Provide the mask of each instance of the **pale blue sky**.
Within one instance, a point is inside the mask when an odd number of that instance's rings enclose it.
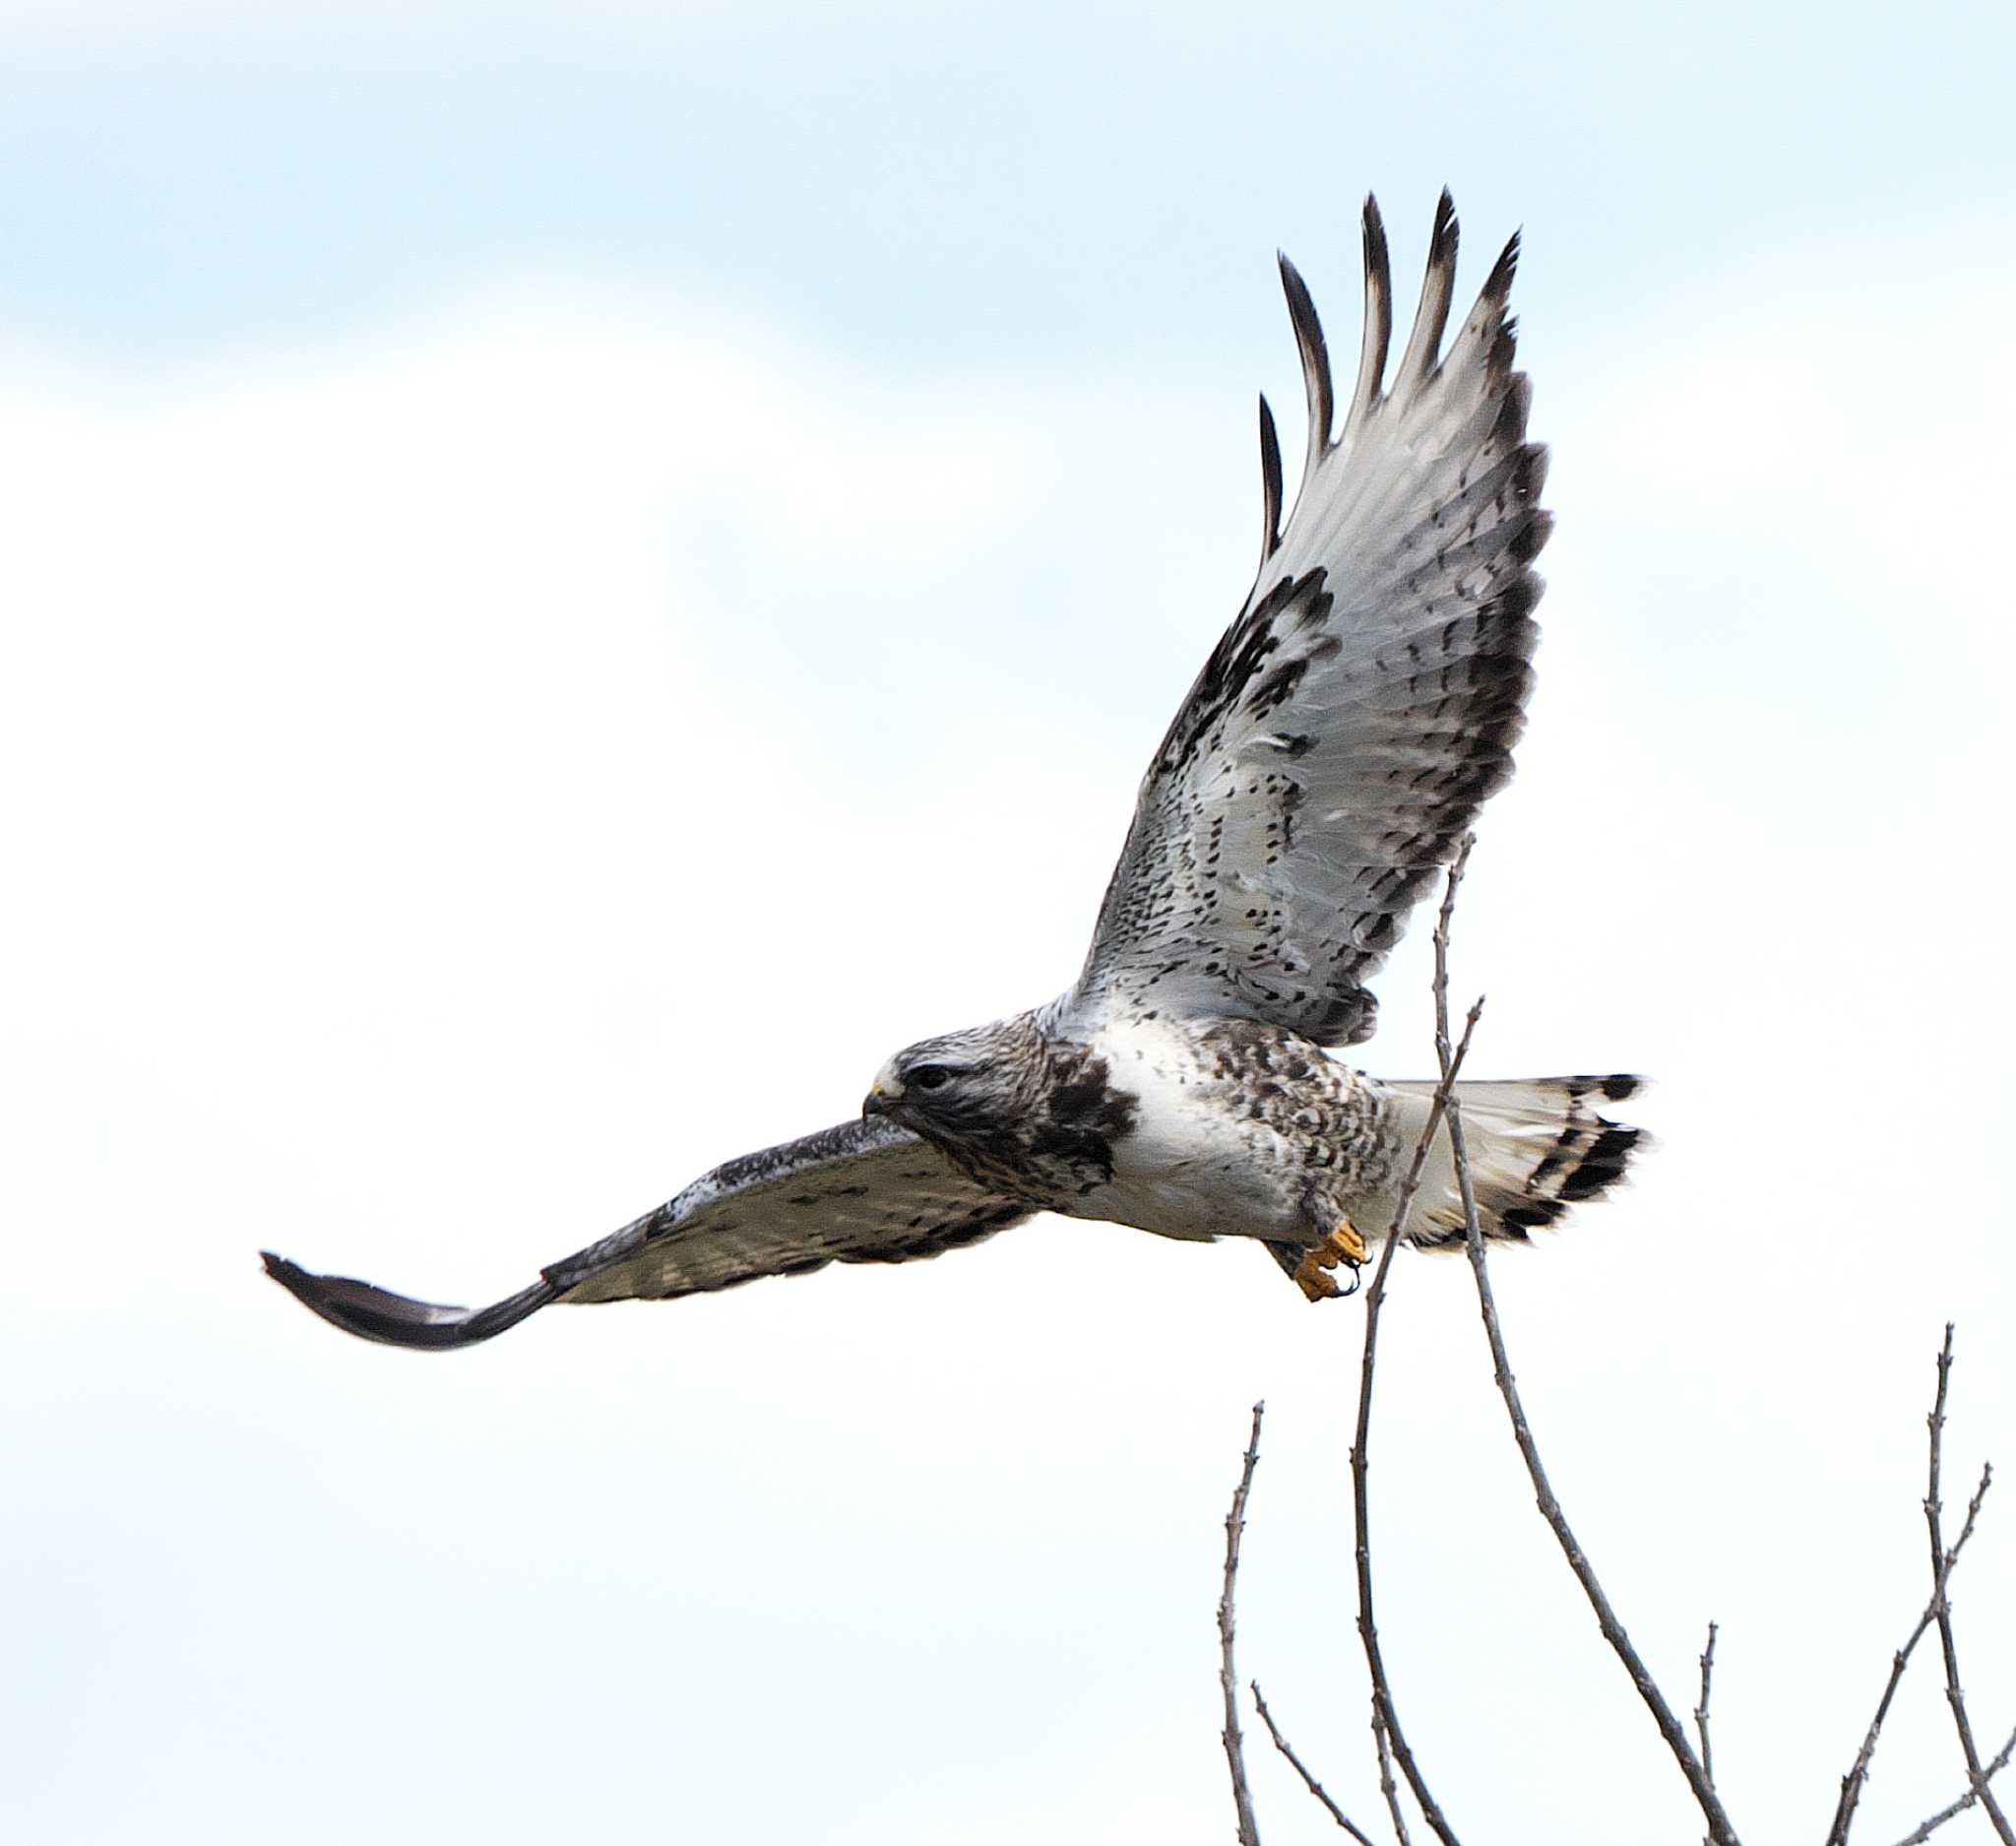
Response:
[[[921,365],[1154,349],[1191,359],[1217,350],[1210,324],[1250,308],[1256,250],[1320,235],[1368,185],[1398,204],[1453,182],[1478,225],[1529,221],[1552,261],[1529,282],[1529,311],[1570,304],[1596,319],[1691,272],[1821,243],[1880,251],[1900,224],[1966,228],[2007,217],[2009,19],[2003,7],[1367,8],[1095,7],[946,12],[929,6],[415,9],[208,7],[209,27],[169,24],[188,10],[145,5],[55,9],[10,31],[0,89],[0,211],[12,247],[0,300],[15,324],[117,357],[202,353],[385,321],[486,274],[562,271],[710,296],[821,343]],[[1115,279],[1140,275],[1197,313],[1114,314]]]
[[[1244,1665],[1361,1821],[1376,1810],[1342,1563],[1357,1308],[1308,1309],[1260,1254],[1049,1223],[931,1265],[822,1276],[671,1306],[555,1312],[477,1354],[419,1361],[338,1338],[257,1274],[258,1245],[448,1300],[499,1294],[733,1153],[843,1117],[897,1044],[1041,999],[1071,978],[1147,752],[1249,578],[1260,506],[1251,394],[1270,391],[1294,455],[1300,392],[1271,256],[1293,253],[1340,348],[1356,345],[1356,202],[1377,188],[1407,293],[1443,182],[1464,215],[1464,292],[1523,223],[1522,350],[1554,462],[1540,687],[1516,784],[1489,808],[1460,928],[1458,983],[1490,991],[1479,1074],[1641,1067],[1661,1147],[1634,1188],[1500,1272],[1514,1353],[1561,1486],[1638,1636],[1682,1694],[1707,1618],[1723,1622],[1717,1764],[1749,1839],[1818,1836],[1894,1647],[1922,1605],[1922,1417],[1940,1321],[1962,1321],[1952,1467],[2016,1459],[2004,855],[2016,647],[2006,566],[2016,246],[2007,9],[1094,9],[976,18],[931,9],[172,5],[49,3],[0,9],[0,850],[27,898],[2,913],[0,1467],[0,1834],[45,1846],[327,1846],[358,1840],[1223,1841],[1212,1626],[1222,1517],[1254,1396],[1273,1405],[1249,1542]],[[1463,1270],[1398,1267],[1380,1431],[1385,1629],[1417,1739],[1467,1840],[1605,1846],[1700,1834],[1535,1519],[1489,1390]],[[1991,1501],[1961,1599],[1980,1727],[2016,1723],[2016,1515]],[[1910,1685],[1858,1841],[1896,1838],[1960,1787],[1931,1681]],[[1421,943],[1389,971],[1372,1070],[1427,1068]],[[1256,1765],[1270,1846],[1332,1836],[1273,1759]]]

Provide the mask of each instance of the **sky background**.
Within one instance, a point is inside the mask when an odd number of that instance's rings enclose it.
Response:
[[[1368,1827],[1377,1808],[1351,1604],[1348,1462],[1361,1309],[1307,1306],[1262,1253],[1048,1220],[933,1264],[834,1272],[679,1305],[554,1312],[472,1354],[414,1357],[339,1338],[260,1277],[259,1245],[443,1301],[490,1300],[730,1156],[847,1116],[891,1049],[1048,997],[1075,972],[1147,752],[1251,578],[1260,511],[1251,393],[1269,391],[1296,455],[1300,389],[1272,253],[1293,253],[1341,349],[1356,350],[1356,202],[1376,188],[1409,296],[1444,182],[1464,215],[1464,297],[1520,224],[1522,352],[1554,460],[1540,685],[1517,783],[1489,808],[1458,922],[1457,993],[1489,992],[1475,1074],[1643,1069],[1658,1146],[1632,1189],[1495,1267],[1509,1342],[1559,1493],[1675,1705],[1715,1618],[1717,1773],[1748,1840],[1819,1839],[1895,1648],[1924,1603],[1923,1421],[1942,1322],[1959,1321],[1947,1499],[1956,1511],[1984,1454],[2016,1466],[2006,946],[2016,213],[2006,7],[1383,8],[464,5],[15,2],[0,9],[0,841],[13,897],[0,912],[0,1834],[48,1846],[102,1842],[1228,1840],[1213,1625],[1225,1514],[1253,1399],[1270,1403],[1243,1575],[1240,1660],[1333,1793]],[[1691,1841],[1700,1821],[1534,1512],[1491,1384],[1466,1266],[1402,1256],[1385,1324],[1373,1466],[1381,1629],[1414,1745],[1466,1841]],[[1989,1750],[2016,1724],[2016,1514],[1993,1495],[1955,1589],[1965,1683]],[[1857,1840],[1892,1841],[1964,1785],[1929,1658],[1898,1700]],[[1374,1072],[1430,1069],[1424,939],[1387,973]],[[1333,1833],[1260,1739],[1253,1778],[1270,1846]]]

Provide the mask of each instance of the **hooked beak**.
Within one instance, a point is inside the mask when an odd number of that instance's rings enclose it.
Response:
[[[896,1068],[897,1060],[891,1057],[877,1073],[862,1104],[861,1116],[864,1121],[874,1116],[893,1116],[904,1096],[905,1085]]]

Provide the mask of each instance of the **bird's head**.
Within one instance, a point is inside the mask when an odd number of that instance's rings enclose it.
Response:
[[[1027,1115],[1033,1095],[1042,1084],[1046,1062],[1041,1038],[1027,1014],[993,1024],[919,1041],[886,1060],[862,1104],[862,1117],[886,1116],[939,1143],[969,1142],[1013,1127]]]

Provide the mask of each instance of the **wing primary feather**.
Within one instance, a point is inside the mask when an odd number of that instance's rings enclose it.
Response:
[[[421,1349],[466,1347],[494,1337],[553,1301],[557,1292],[544,1278],[513,1296],[476,1310],[413,1301],[352,1278],[312,1274],[274,1252],[262,1251],[266,1272],[319,1316],[353,1335],[385,1344]]]
[[[1302,278],[1285,254],[1278,255],[1278,262],[1301,360],[1308,410],[1308,437],[1304,468],[1305,480],[1327,448],[1334,408],[1334,392],[1325,338],[1312,300]]]
[[[833,1262],[903,1262],[977,1242],[1029,1215],[1030,1206],[976,1181],[910,1130],[884,1118],[856,1118],[778,1146],[735,1158],[701,1176],[670,1200],[585,1248],[545,1267],[532,1286],[500,1302],[474,1309],[415,1301],[349,1277],[313,1274],[271,1252],[262,1252],[268,1274],[320,1317],[358,1337],[409,1348],[453,1349],[489,1339],[549,1304],[666,1299],[729,1288],[769,1276],[805,1274]]]
[[[1506,242],[1475,306],[1456,322],[1459,220],[1446,190],[1437,200],[1421,291],[1403,342],[1394,338],[1390,254],[1375,203],[1364,202],[1364,348],[1346,402],[1335,395],[1315,309],[1292,264],[1280,266],[1311,402],[1310,468],[1279,527],[1268,480],[1264,567],[1172,722],[1149,773],[1078,984],[1061,1003],[1066,1018],[1241,1016],[1337,1046],[1369,1037],[1376,1013],[1366,985],[1481,802],[1508,777],[1530,691],[1541,580],[1531,565],[1550,530],[1540,500],[1546,453],[1526,437],[1530,390],[1518,366],[1509,301],[1521,240]],[[1262,412],[1263,477],[1269,471],[1269,416]]]
[[[1363,207],[1362,223],[1365,303],[1359,369],[1344,427],[1347,432],[1355,427],[1378,400],[1390,343],[1392,323],[1392,297],[1389,255],[1383,223],[1375,198],[1368,194]]]
[[[1259,427],[1263,483],[1263,540],[1261,560],[1262,566],[1280,544],[1280,521],[1283,493],[1283,469],[1275,420],[1266,397],[1263,393],[1259,399]]]
[[[1438,363],[1440,347],[1453,297],[1460,230],[1451,193],[1445,186],[1438,203],[1420,301],[1407,347],[1396,375],[1396,388],[1416,388],[1431,374]]]

